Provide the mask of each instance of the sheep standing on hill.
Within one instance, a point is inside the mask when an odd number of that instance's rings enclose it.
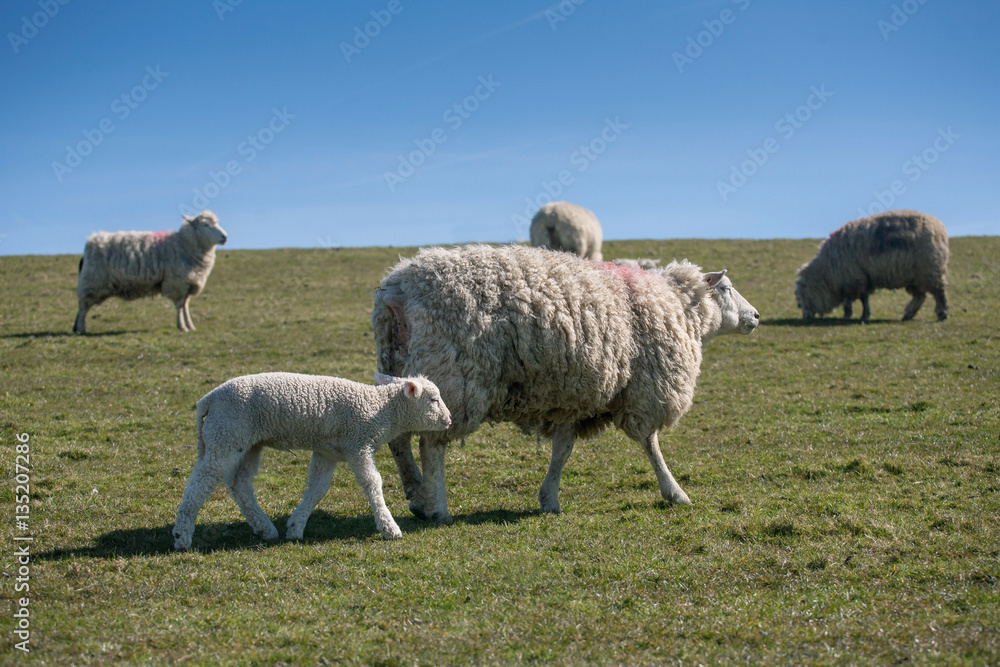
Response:
[[[690,502],[665,465],[658,443],[657,430],[674,424],[691,406],[702,357],[702,346],[717,333],[751,333],[759,323],[758,312],[733,288],[724,271],[707,274],[686,261],[650,271],[587,261],[572,255],[519,246],[494,247],[475,245],[453,249],[429,248],[397,264],[376,292],[372,321],[380,372],[396,374],[422,373],[437,384],[445,400],[456,409],[448,432],[420,434],[423,476],[416,467],[408,433],[390,442],[413,513],[440,523],[451,523],[445,494],[444,455],[446,442],[472,434],[482,422],[506,421],[553,438],[551,462],[538,496],[543,512],[559,512],[559,478],[577,437],[592,437],[612,423],[641,444],[654,469],[662,497],[677,504]]]
[[[175,550],[190,549],[197,514],[210,494],[223,481],[253,530],[267,540],[277,539],[278,531],[256,501],[253,485],[263,448],[312,450],[307,486],[301,502],[287,521],[286,539],[301,539],[310,514],[327,492],[337,463],[347,461],[373,509],[376,526],[386,539],[396,539],[402,535],[384,501],[381,478],[375,465],[375,453],[386,442],[403,431],[444,430],[452,420],[436,386],[424,377],[396,378],[376,374],[377,387],[338,378],[287,373],[265,373],[233,378],[205,395],[197,404],[198,458],[186,486],[174,528]]]
[[[182,331],[195,331],[189,310],[189,300],[202,290],[214,264],[216,244],[225,244],[227,236],[214,213],[206,210],[193,218],[186,216],[179,230],[168,232],[97,232],[88,238],[80,264],[77,289],[79,308],[73,329],[74,333],[85,334],[85,319],[89,309],[111,297],[132,300],[161,293],[174,302],[177,310],[177,327]]]
[[[935,299],[935,312],[939,321],[946,319],[948,312],[946,293],[949,251],[948,238],[944,225],[935,217],[908,210],[881,213],[850,222],[833,232],[820,246],[816,257],[799,269],[795,290],[796,301],[805,319],[828,313],[840,304],[844,307],[844,319],[851,319],[853,300],[860,299],[863,307],[861,322],[870,318],[869,295],[877,288],[895,289],[904,288],[913,297],[904,310],[903,320],[910,320],[917,314],[929,291]]]
[[[535,247],[545,247],[550,249],[571,252],[587,259],[602,261],[602,229],[594,213],[589,210],[568,202],[554,202],[543,205],[533,218],[530,230],[531,245]]]

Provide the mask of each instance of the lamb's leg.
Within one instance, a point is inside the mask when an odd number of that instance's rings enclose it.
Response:
[[[419,518],[427,519],[421,495],[422,476],[413,456],[411,444],[411,433],[406,433],[390,441],[389,446],[397,466],[406,496],[409,501],[410,511]]]
[[[644,450],[654,469],[662,497],[672,503],[688,505],[692,504],[687,495],[680,487],[670,472],[665,463],[658,444],[658,436],[655,430],[652,434],[643,439],[642,444]]]
[[[266,514],[260,507],[256,499],[253,485],[253,481],[258,471],[263,447],[259,445],[250,449],[226,479],[228,489],[231,496],[254,532],[265,540],[272,541],[278,539],[278,532],[274,525]]]
[[[402,533],[392,516],[386,505],[383,494],[382,479],[375,464],[374,447],[369,444],[351,447],[349,443],[344,446],[345,457],[365,495],[373,511],[376,527],[385,539],[398,539],[402,537]]]
[[[198,460],[190,476],[181,502],[178,509],[176,521],[172,533],[175,539],[174,547],[178,550],[186,550],[190,548],[195,525],[196,518],[205,501],[224,479],[228,477],[234,464],[239,461],[225,461],[213,460],[204,457]]]
[[[944,288],[932,290],[932,294],[935,300],[935,312],[937,316],[937,320],[940,321],[947,319],[948,315],[947,297]]]
[[[861,318],[861,322],[865,323],[869,321],[870,315],[869,294],[865,293],[860,297],[863,308]]]
[[[853,312],[852,303],[853,305],[853,299],[845,298],[843,305],[843,320],[850,320],[852,316]]]
[[[316,506],[329,490],[332,477],[337,465],[336,461],[319,452],[313,452],[308,472],[307,485],[300,503],[288,520],[286,526],[286,540],[303,540],[304,529],[309,517]]]
[[[902,319],[905,321],[913,319],[921,307],[926,297],[926,292],[915,287],[907,287],[906,290],[912,297],[912,299],[906,307]]]
[[[539,492],[539,500],[542,512],[559,513],[561,510],[558,497],[562,470],[572,451],[575,443],[575,423],[556,425],[553,435],[552,446],[552,454],[549,466]]]
[[[438,524],[453,524],[453,519],[448,510],[447,505],[445,481],[445,451],[447,441],[433,434],[426,434],[420,436],[420,451],[423,470],[423,483],[421,487],[421,494],[425,513],[428,520]]]

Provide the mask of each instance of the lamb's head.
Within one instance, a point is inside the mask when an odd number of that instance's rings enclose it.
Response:
[[[703,274],[705,280],[712,291],[712,297],[721,308],[722,319],[718,334],[735,333],[746,335],[754,331],[759,324],[759,312],[733,287],[725,269],[721,271]]]
[[[374,376],[377,385],[400,385],[400,391],[409,408],[407,412],[412,421],[408,429],[415,432],[424,431],[442,431],[448,429],[451,425],[452,421],[450,412],[441,397],[439,389],[432,381],[422,376],[399,378],[375,372]]]
[[[216,245],[225,244],[228,238],[226,232],[219,224],[217,216],[209,210],[205,210],[196,216],[192,217],[184,215],[184,226],[188,226],[192,231],[198,240],[199,245],[207,250]]]
[[[799,269],[795,287],[795,295],[797,306],[801,311],[804,319],[809,320],[818,315],[823,315],[833,310],[837,305],[837,300],[824,283],[815,276],[808,263]]]

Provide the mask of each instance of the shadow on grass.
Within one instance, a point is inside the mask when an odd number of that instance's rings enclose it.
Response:
[[[861,322],[860,319],[854,318],[847,320],[837,317],[830,317],[826,318],[815,318],[811,320],[805,320],[801,318],[791,318],[762,320],[759,324],[769,326],[810,327],[831,327],[854,326],[865,324],[880,324],[896,322],[899,320],[879,319],[871,319],[866,323]]]
[[[98,536],[91,546],[55,549],[35,554],[35,560],[50,561],[77,557],[109,559],[159,555],[174,553],[172,532],[173,524],[155,527],[115,530]],[[283,537],[271,543],[255,536],[246,521],[238,520],[233,522],[205,524],[196,524],[191,550],[206,553],[269,548],[288,543]],[[362,541],[379,537],[372,514],[363,514],[352,517],[332,515],[318,509],[311,515],[306,528],[303,543],[312,544],[334,541]],[[515,523],[525,518],[538,515],[539,511],[520,511],[496,510],[455,516],[456,522],[474,525]],[[411,516],[395,517],[405,536],[438,526]],[[288,514],[272,519],[280,535],[284,536]]]
[[[82,338],[116,336],[132,333],[134,332],[123,330],[113,330],[104,332],[94,333],[90,333],[82,335],[76,334],[70,331],[51,331],[27,332],[0,336],[0,338],[11,339],[23,339],[39,337],[74,337],[79,336]]]

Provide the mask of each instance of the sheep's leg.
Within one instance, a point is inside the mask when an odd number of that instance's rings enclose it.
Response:
[[[559,513],[561,510],[558,497],[562,470],[572,452],[575,442],[575,423],[556,425],[553,435],[552,446],[552,454],[549,466],[539,492],[539,500],[542,512],[553,513]]]
[[[422,476],[413,456],[411,444],[411,433],[406,433],[390,441],[389,446],[397,466],[406,496],[409,501],[410,511],[419,518],[423,519],[427,518],[421,497]]]
[[[184,300],[184,307],[183,305],[184,316],[186,323],[188,331],[196,331],[191,317],[189,305],[190,301],[190,294]]]
[[[338,462],[319,452],[313,452],[309,468],[306,487],[301,502],[289,518],[286,525],[286,540],[303,540],[304,529],[310,515],[320,501],[327,493],[330,487],[333,474]]]
[[[175,301],[176,313],[176,325],[179,330],[183,332],[187,332],[186,323],[184,318],[183,303],[184,299],[180,299]]]
[[[846,320],[850,320],[852,316],[853,312],[853,299],[849,298],[845,298],[843,304],[843,312],[844,310],[843,319]]]
[[[420,440],[420,452],[423,469],[423,483],[421,487],[421,494],[425,513],[428,520],[438,524],[453,524],[453,519],[448,510],[447,505],[445,482],[445,457],[446,441],[430,435],[421,435]]]
[[[402,537],[401,531],[387,507],[383,496],[382,479],[376,467],[374,455],[374,448],[370,446],[363,446],[358,448],[345,447],[345,457],[365,495],[373,511],[376,527],[385,539],[398,539]]]
[[[82,335],[85,334],[85,320],[88,309],[81,301],[73,328],[73,333]]]
[[[196,518],[201,508],[210,495],[229,474],[235,462],[214,460],[203,457],[198,460],[188,480],[183,497],[178,509],[176,521],[172,533],[175,539],[174,547],[178,550],[186,550],[190,548],[195,525]]]
[[[948,315],[948,310],[946,294],[944,288],[932,290],[932,294],[935,300],[935,312],[937,316],[937,320],[940,321],[947,319]]]
[[[860,296],[863,309],[862,308],[861,322],[865,323],[869,321],[870,315],[869,294],[865,293]]]
[[[902,319],[905,321],[913,319],[921,307],[926,298],[926,292],[915,287],[907,287],[906,290],[912,297],[912,299],[906,307]]]
[[[680,487],[670,472],[665,463],[658,444],[658,436],[656,431],[642,440],[642,446],[654,469],[662,497],[672,503],[688,505],[692,504],[687,495]]]
[[[258,472],[263,446],[259,445],[250,449],[225,480],[230,494],[255,534],[259,535],[265,540],[272,541],[278,539],[278,533],[273,523],[259,505],[256,499],[253,485],[253,481]]]

